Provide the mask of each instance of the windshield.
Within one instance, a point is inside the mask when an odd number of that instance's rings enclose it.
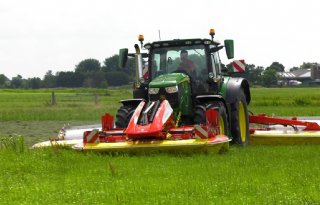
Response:
[[[202,78],[207,76],[208,74],[206,62],[205,47],[202,45],[192,45],[188,46],[171,47],[161,48],[156,48],[152,50],[151,61],[150,60],[151,66],[151,78],[153,79],[158,76],[164,74],[170,73],[177,72],[187,73],[191,78]]]

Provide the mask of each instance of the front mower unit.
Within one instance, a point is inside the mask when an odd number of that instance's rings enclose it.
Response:
[[[229,146],[229,138],[224,135],[220,135],[218,125],[217,112],[213,109],[209,110],[207,113],[210,117],[205,125],[190,125],[177,127],[173,119],[173,110],[167,100],[163,100],[161,103],[158,101],[146,103],[144,100],[139,104],[130,120],[128,127],[123,129],[113,128],[113,117],[109,114],[105,114],[102,118],[102,131],[97,130],[87,131],[84,133],[83,142],[72,147],[75,149],[82,150],[90,150],[108,152],[135,152],[155,150],[162,150],[178,152],[203,151],[216,153],[222,151],[227,150]]]

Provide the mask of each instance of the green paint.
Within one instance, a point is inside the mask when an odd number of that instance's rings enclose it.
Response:
[[[178,86],[179,98],[179,105],[175,110],[174,108],[175,117],[177,117],[179,112],[183,115],[191,115],[192,113],[192,102],[191,98],[190,81],[189,77],[187,75],[180,73],[170,73],[172,74],[168,74],[162,75],[154,79],[149,85],[150,88],[158,88],[163,87]]]
[[[228,82],[230,79],[230,77],[224,77],[223,83],[222,83],[220,87],[219,94],[220,94],[222,95],[224,99],[226,99],[227,93],[227,86]]]
[[[189,81],[181,81],[183,82],[179,85],[180,93],[180,101],[179,110],[181,111],[182,115],[191,115],[192,113],[192,107],[191,92],[189,84]]]
[[[179,84],[185,81],[189,82],[190,81],[186,74],[179,73],[173,73],[169,74],[161,75],[150,82],[149,87],[152,88],[156,88],[165,87],[174,86]]]

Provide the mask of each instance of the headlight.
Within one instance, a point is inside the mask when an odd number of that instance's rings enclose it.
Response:
[[[172,86],[170,87],[166,87],[165,89],[167,93],[173,93],[178,92],[178,86]]]
[[[159,88],[149,88],[149,89],[148,93],[151,94],[158,94],[159,90]]]

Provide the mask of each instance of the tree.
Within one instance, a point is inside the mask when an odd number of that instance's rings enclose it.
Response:
[[[9,86],[10,85],[10,81],[4,74],[0,74],[0,88],[4,88]]]
[[[253,64],[246,64],[245,71],[246,72],[240,73],[233,73],[232,76],[235,77],[241,77],[247,79],[250,84],[253,85],[261,85],[262,83],[262,74],[264,70],[264,68],[260,66],[257,66]],[[232,62],[226,65],[225,67],[222,63],[222,68],[224,67],[228,70],[232,68]]]
[[[269,70],[265,70],[263,73],[262,78],[262,85],[266,87],[272,87],[277,85],[277,79],[276,72],[277,74],[276,70],[270,69]]]
[[[300,69],[309,69],[315,67],[316,67],[317,63],[313,63],[307,62],[308,63],[304,62],[303,63],[300,67]]]
[[[83,81],[83,86],[86,87],[91,87],[98,88],[102,87],[106,88],[108,84],[106,80],[105,81],[105,77],[106,73],[101,71],[95,73],[94,74],[93,72],[92,77],[89,77],[85,78],[84,83]]]
[[[87,59],[82,61],[76,66],[75,71],[75,73],[83,76],[81,86],[90,87],[97,87],[93,84],[95,81],[94,76],[96,75],[94,74],[101,71],[101,65],[99,61],[95,59]]]
[[[266,68],[266,70],[270,70],[271,69],[276,71],[277,72],[284,72],[285,68],[281,63],[277,62],[273,62],[270,66]]]
[[[257,85],[261,84],[262,78],[262,74],[264,70],[263,67],[259,66],[256,67],[254,64],[247,64],[246,67],[246,71],[247,75],[243,77],[245,77],[248,80],[250,84]]]
[[[37,89],[41,88],[42,81],[41,80],[39,77],[33,77],[35,78],[30,78],[29,81],[29,87],[32,89]]]
[[[22,83],[23,83],[22,77],[21,75],[17,75],[17,76],[12,78],[11,81],[11,87],[14,88],[20,88],[22,87]]]
[[[81,87],[83,83],[84,79],[83,75],[81,73],[77,73],[70,71],[66,72],[61,72],[57,73],[57,78],[56,85],[59,87]]]
[[[77,66],[76,64],[75,72],[78,73],[90,74],[96,72],[100,71],[101,69],[101,65],[99,61],[95,59],[88,59],[81,61]]]
[[[106,73],[101,71],[100,72],[96,72],[93,76],[94,81],[93,82],[93,87],[98,88],[107,88],[108,83],[107,82],[106,78],[105,77]]]
[[[119,55],[114,55],[110,57],[105,59],[103,63],[103,71],[107,72],[114,71],[119,71],[120,69],[118,65],[119,57]]]
[[[290,70],[290,72],[295,71],[300,69],[300,67],[293,66],[295,67],[290,68],[289,72]]]
[[[108,83],[109,86],[118,86],[128,84],[130,81],[130,77],[124,72],[118,71],[115,71],[111,72],[107,72],[106,75],[106,79]]]
[[[52,88],[56,86],[56,76],[54,76],[51,70],[48,70],[45,75],[43,79],[43,87],[50,88]]]
[[[300,67],[295,66],[291,68],[290,67],[290,72],[298,70],[302,70],[315,68],[319,65],[317,63],[307,62],[303,62],[303,64],[299,66]]]
[[[123,69],[118,66],[119,56],[120,55],[114,55],[110,57],[105,59],[103,63],[102,70],[105,72],[122,71],[127,73],[130,77],[130,78],[134,77],[135,71],[135,59],[133,58],[128,58],[128,60],[124,68]]]

